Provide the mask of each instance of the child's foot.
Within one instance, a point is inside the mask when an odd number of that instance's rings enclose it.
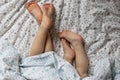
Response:
[[[43,8],[43,16],[41,25],[48,29],[51,27],[52,23],[52,19],[54,12],[54,8],[53,4],[47,3],[48,4],[44,4],[42,8]]]
[[[75,51],[71,48],[69,43],[64,39],[61,40],[62,42],[64,53],[64,59],[70,63],[73,64],[73,61],[75,57]]]
[[[69,41],[72,45],[73,47],[77,45],[78,43],[78,46],[80,42],[81,43],[83,44],[84,42],[82,36],[78,35],[78,34],[68,30],[63,30],[59,35],[60,38],[64,38]]]
[[[83,44],[84,42],[82,36],[79,35],[73,32],[66,30],[65,30],[61,32],[59,36],[61,37],[59,38],[64,38],[69,41],[72,45],[75,52],[75,56],[76,54],[75,59],[75,63],[76,69],[81,77],[83,78],[87,76],[88,68],[88,58],[85,52]]]
[[[38,22],[39,23],[41,23],[42,19],[42,13],[41,9],[38,4],[38,3],[33,0],[29,2],[25,5],[25,6],[28,11],[33,15]]]

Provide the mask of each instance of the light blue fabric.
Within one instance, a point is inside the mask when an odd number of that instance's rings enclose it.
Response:
[[[48,52],[38,55],[30,57],[27,57],[23,59],[20,61],[20,55],[17,51],[13,46],[13,45],[4,40],[1,40],[0,38],[0,64],[1,68],[0,69],[0,80],[120,80],[120,59],[116,57],[106,57],[103,59],[99,60],[94,68],[94,74],[89,76],[82,79],[81,79],[76,70],[72,65],[56,54],[56,52],[52,51]]]
[[[37,80],[80,80],[80,78],[73,66],[67,62],[57,55],[54,51],[49,51],[51,52],[47,52],[36,56],[26,58],[22,60],[21,69],[22,76],[23,76],[28,79]]]

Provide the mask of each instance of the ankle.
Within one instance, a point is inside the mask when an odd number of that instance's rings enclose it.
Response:
[[[85,74],[81,74],[80,77],[83,78],[87,77],[88,75],[88,73],[83,73]]]
[[[43,18],[41,24],[45,26],[45,27],[49,29],[51,27],[52,23],[52,22],[51,18],[44,15],[43,14]]]
[[[43,22],[41,22],[40,28],[47,30],[49,30],[50,27],[48,26]]]
[[[48,33],[49,31],[49,29],[47,29],[44,27],[40,26],[38,29],[38,32],[44,33]]]
[[[77,69],[78,73],[80,76],[81,77],[83,78],[88,76],[88,66],[76,66],[76,71]]]
[[[73,63],[73,59],[71,59],[67,57],[64,56],[64,59],[72,65]]]
[[[74,40],[72,43],[73,48],[75,49],[79,47],[84,47],[84,46],[83,42],[78,40]]]
[[[76,68],[78,72],[78,74],[79,74],[81,78],[87,77],[88,75],[88,71],[87,70],[83,71],[82,72],[81,68]],[[81,70],[81,71],[80,72],[80,70]]]

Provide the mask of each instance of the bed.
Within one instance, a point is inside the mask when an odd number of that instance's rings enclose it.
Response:
[[[89,74],[90,76],[97,75],[101,75],[107,74],[107,78],[106,76],[105,80],[112,80],[113,77],[108,75],[118,75],[113,79],[118,80],[120,79],[120,27],[120,1],[118,0],[37,0],[37,1],[41,7],[44,2],[50,2],[54,4],[56,13],[54,18],[55,20],[54,26],[52,27],[51,32],[55,48],[55,50],[61,57],[64,54],[62,48],[58,35],[58,33],[64,29],[72,30],[73,31],[79,33],[77,34],[81,34],[85,41],[85,46],[86,52],[89,58],[90,64]],[[38,26],[35,20],[24,7],[25,3],[26,3],[31,0],[1,0],[0,3],[0,37],[1,39],[6,41],[6,42],[2,41],[1,42],[1,46],[0,51],[2,52],[7,50],[7,46],[3,44],[7,43],[8,42],[11,43],[18,52],[19,53],[21,53],[20,57],[24,58],[27,54],[35,36],[38,28]],[[111,74],[108,74],[107,73],[107,69],[108,73],[112,72]],[[114,69],[110,69],[113,67],[114,64]],[[114,70],[114,73],[115,74],[113,74],[112,70]]]

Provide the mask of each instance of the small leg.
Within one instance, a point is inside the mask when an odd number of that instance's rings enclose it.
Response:
[[[46,14],[43,14],[46,17],[43,19],[44,20],[46,21],[47,18],[47,24],[45,23],[48,27],[52,25],[52,18],[54,13],[54,7],[53,4],[47,3],[43,5],[43,10],[45,9],[46,11],[43,12],[46,13]],[[54,50],[53,44],[50,36],[50,33],[48,32],[47,41],[46,41],[45,49],[44,52],[49,52],[49,51],[53,51]],[[47,14],[47,15],[46,15]],[[48,17],[49,17],[49,18]]]
[[[52,23],[51,18],[53,12],[52,12],[51,8],[47,7],[44,7],[43,5],[43,17],[40,16],[40,13],[42,15],[41,9],[40,8],[36,2],[34,1],[32,1],[28,3],[27,2],[26,7],[31,14],[35,17],[38,22],[39,25],[41,22],[40,28],[39,26],[38,32],[32,45],[32,47],[31,47],[29,56],[32,56],[37,55],[44,52],[45,48],[46,39],[48,34],[48,30],[51,26]],[[41,21],[42,19],[42,23]]]
[[[34,16],[39,24],[40,24],[42,20],[43,14],[41,10],[41,9],[37,3],[38,2],[36,2],[32,0],[32,1],[26,4],[25,6],[28,10],[33,16],[33,18]],[[51,51],[55,50],[53,48],[53,45],[49,32],[48,33],[45,47],[45,52]],[[50,8],[51,6],[48,4],[44,4],[43,7],[44,8],[49,6]],[[54,14],[53,13],[51,14],[50,15]],[[51,7],[53,8],[53,6]],[[52,12],[51,10],[50,14],[51,12]],[[47,6],[46,7],[46,5],[47,5]],[[34,46],[33,45],[33,47],[34,47]]]
[[[75,56],[75,52],[70,46],[69,42],[67,40],[63,39],[61,39],[63,47],[64,54],[63,58],[67,61],[72,65],[73,65],[73,63]]]
[[[44,52],[54,51],[54,49],[52,41],[50,35],[50,33],[48,31],[47,42],[46,40],[45,51]]]
[[[54,12],[54,8],[53,4],[47,3],[45,4],[44,4],[42,8],[43,10],[43,16],[41,25],[46,26],[48,26],[45,28],[49,29],[50,28],[52,24],[52,20]]]
[[[72,45],[75,51],[76,55],[75,62],[76,68],[79,74],[82,78],[86,77],[88,74],[88,58],[86,54],[84,49],[83,42],[84,42],[82,37],[79,35],[73,32],[67,30],[63,30],[65,31],[61,32],[59,36],[61,37],[59,38],[64,38],[69,41]]]

